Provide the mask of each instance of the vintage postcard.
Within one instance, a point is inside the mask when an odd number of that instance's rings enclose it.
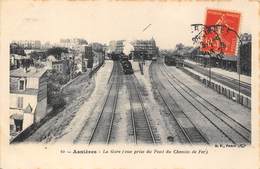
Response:
[[[121,1],[52,0],[1,0],[0,5],[1,71],[1,141],[0,168],[7,169],[61,169],[76,169],[80,168],[95,169],[152,169],[259,169],[260,162],[259,155],[259,85],[260,11],[260,2],[256,0],[203,0]]]

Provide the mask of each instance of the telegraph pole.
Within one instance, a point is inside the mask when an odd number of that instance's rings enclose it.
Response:
[[[211,54],[209,52],[209,87],[211,84]]]
[[[241,95],[240,91],[241,93],[240,88],[240,76],[241,72],[240,57],[240,47],[241,45],[242,46],[242,41],[241,41],[239,36],[239,39],[240,45],[239,47],[238,45],[238,49],[237,62],[237,70],[239,82],[238,83],[238,89],[239,91],[238,98],[239,96],[238,101],[240,105],[240,99],[241,101],[240,96]]]

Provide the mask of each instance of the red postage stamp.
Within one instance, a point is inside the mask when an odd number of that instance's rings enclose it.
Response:
[[[236,31],[237,33],[239,29],[240,19],[240,13],[231,12],[227,11],[216,10],[208,9],[207,11],[205,24],[207,28],[204,32],[203,39],[202,43],[204,44],[202,47],[202,51],[212,51],[218,53],[222,52],[225,55],[230,57],[235,56],[236,52],[237,42],[237,38]]]

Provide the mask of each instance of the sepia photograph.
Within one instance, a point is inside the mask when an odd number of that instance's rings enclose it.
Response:
[[[179,154],[208,154],[208,148],[223,149],[227,151],[231,149],[250,149],[259,145],[259,104],[259,81],[259,22],[259,1],[186,1],[112,1],[105,2],[89,1],[14,1],[4,0],[0,2],[2,25],[0,30],[3,35],[5,58],[6,91],[4,104],[7,108],[1,118],[5,135],[4,139],[13,152],[16,146],[41,145],[47,150],[48,146],[57,146],[68,145],[74,147],[70,150],[59,149],[60,153],[75,154],[98,153],[103,154],[107,151],[89,150],[95,146],[134,146],[151,147],[166,146],[176,148],[168,153]],[[190,150],[194,146],[204,147],[197,152]],[[154,149],[152,153],[165,153],[167,149],[161,150]],[[112,150],[110,155],[116,152],[125,154],[125,151]],[[187,147],[184,151],[176,147]],[[84,148],[74,148],[79,146]]]

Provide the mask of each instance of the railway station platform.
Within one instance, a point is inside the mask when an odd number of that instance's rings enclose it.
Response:
[[[226,70],[219,68],[213,67],[212,66],[211,71],[220,75],[235,79],[239,80],[238,79],[238,73],[236,72],[234,72]],[[245,76],[247,75],[240,74],[240,81],[246,83],[251,84],[251,76]],[[210,68],[206,67],[208,68],[203,67],[203,65],[199,63],[189,60],[188,61],[187,59],[183,61],[190,64],[196,65],[203,69],[207,70]]]
[[[219,68],[211,69],[211,71],[221,76],[225,77],[225,79],[221,79],[221,80],[214,78],[209,79],[209,77],[204,71],[204,74],[187,66],[186,65],[183,69],[184,72],[192,77],[197,80],[204,84],[210,88],[232,100],[248,108],[251,108],[251,87],[250,83],[251,77],[248,77],[244,75],[243,76],[242,80],[240,81],[241,87],[240,85],[240,90],[241,92],[239,94],[238,88],[237,81],[233,81],[237,79],[233,77],[239,76],[238,75],[238,74],[234,72],[229,72],[225,70],[220,70]],[[186,63],[191,63],[189,64],[197,65],[206,71],[208,71],[208,69],[198,65],[198,64],[194,62],[185,60]]]

